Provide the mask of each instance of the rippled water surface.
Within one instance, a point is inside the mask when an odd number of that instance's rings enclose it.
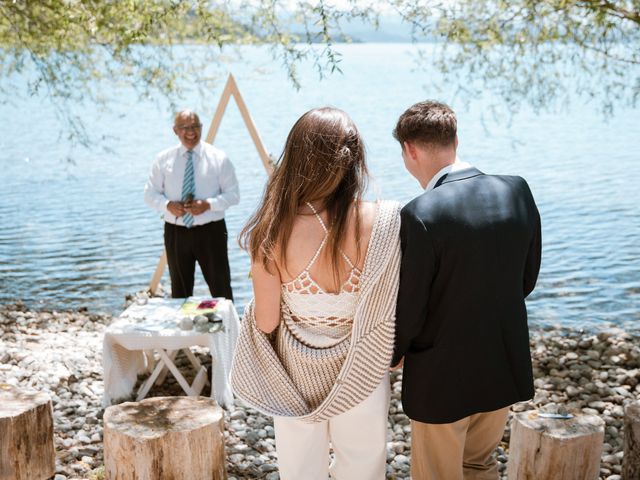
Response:
[[[84,306],[94,310],[119,312],[125,295],[147,286],[163,246],[161,217],[144,205],[142,190],[156,152],[175,143],[170,116],[153,102],[140,102],[131,92],[123,91],[112,97],[110,114],[89,107],[82,114],[92,132],[110,137],[105,144],[114,151],[108,154],[99,148],[73,153],[75,164],[67,162],[68,142],[59,136],[59,123],[52,108],[41,99],[24,99],[13,105],[0,105],[0,219],[0,300],[4,303],[20,298],[30,306],[62,309]],[[541,211],[543,226],[543,264],[538,286],[527,302],[533,324],[561,324],[590,328],[609,322],[621,324],[640,321],[640,112],[623,109],[606,122],[593,106],[574,105],[569,113],[535,115],[525,109],[511,120],[489,120],[484,107],[492,99],[479,99],[467,109],[458,108],[460,145],[459,156],[487,173],[520,174],[529,181]],[[326,104],[344,108],[356,121],[366,141],[373,181],[369,197],[390,198],[405,202],[420,193],[419,185],[404,171],[398,148],[390,133],[399,114],[412,103],[439,95],[426,87],[427,77],[413,68],[412,46],[359,44],[342,47],[344,73],[319,82],[311,69],[302,69],[303,88],[296,92],[276,65],[258,73],[266,56],[251,51],[243,64],[230,65],[268,150],[277,156],[293,122],[307,109]],[[241,184],[242,203],[228,211],[232,281],[240,308],[251,297],[247,255],[236,246],[237,233],[256,205],[267,178],[233,101],[225,116],[216,143],[228,153],[236,167]],[[207,127],[223,86],[219,86],[200,110]],[[207,294],[202,280],[198,277],[196,293]],[[196,105],[196,96],[185,99],[185,105]]]

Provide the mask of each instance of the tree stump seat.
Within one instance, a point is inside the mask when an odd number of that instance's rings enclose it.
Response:
[[[25,391],[7,384],[0,384],[0,480],[35,480],[48,479],[55,474],[55,460],[53,410],[50,397],[44,393],[33,391]]]
[[[625,407],[624,418],[624,449],[622,479],[629,479],[640,478],[640,402],[634,402],[629,404]]]
[[[181,397],[150,397],[140,402],[130,402],[108,407],[104,415],[104,455],[106,480],[155,480],[159,479],[182,480],[226,480],[224,444],[224,424],[223,411],[212,398],[200,397]]]
[[[540,417],[537,411],[529,411],[515,414],[512,421],[507,472],[508,480],[590,480],[598,478],[604,437],[604,420],[597,416],[579,414],[570,419],[559,419]]]

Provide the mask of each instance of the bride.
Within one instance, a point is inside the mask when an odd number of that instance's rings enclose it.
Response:
[[[385,478],[387,417],[389,402],[388,368],[393,348],[395,311],[400,255],[399,232],[399,205],[391,202],[366,202],[362,200],[368,178],[363,141],[354,123],[346,113],[338,109],[324,107],[307,112],[295,123],[288,136],[282,156],[267,186],[262,202],[241,233],[241,243],[251,254],[254,300],[246,309],[241,334],[235,351],[231,380],[236,395],[258,410],[273,416],[280,475],[283,480],[326,480],[329,474],[336,480],[381,480]],[[330,465],[330,445],[335,453]]]

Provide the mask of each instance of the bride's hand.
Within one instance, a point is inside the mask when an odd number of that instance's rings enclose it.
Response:
[[[395,366],[391,366],[389,370],[392,371],[398,370],[398,369],[402,368],[404,361],[404,356]]]

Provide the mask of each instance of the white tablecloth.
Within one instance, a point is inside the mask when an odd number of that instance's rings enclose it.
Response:
[[[232,406],[233,398],[229,380],[232,357],[239,329],[239,319],[233,303],[229,300],[221,300],[215,310],[223,319],[224,331],[213,333],[201,333],[194,330],[181,330],[175,320],[183,316],[179,311],[185,299],[165,299],[151,298],[146,305],[133,304],[122,313],[105,331],[103,344],[104,391],[103,406],[108,406],[116,401],[130,396],[137,380],[137,375],[147,369],[143,351],[155,349],[176,350],[196,346],[208,347],[212,357],[212,391],[218,404],[225,406]]]

